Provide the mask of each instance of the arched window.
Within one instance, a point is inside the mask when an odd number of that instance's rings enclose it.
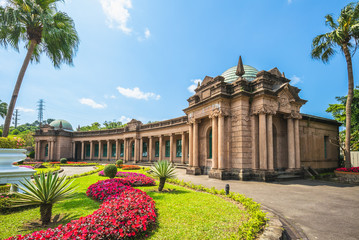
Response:
[[[212,129],[210,129],[208,136],[208,158],[211,159],[212,159]]]

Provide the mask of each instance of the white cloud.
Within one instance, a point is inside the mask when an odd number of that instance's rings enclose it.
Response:
[[[200,79],[195,79],[190,81],[194,83],[188,87],[188,91],[193,94],[195,93],[195,89],[197,88],[199,82],[200,83],[203,81]]]
[[[115,99],[118,98],[114,95],[104,95],[104,98],[107,99]]]
[[[291,83],[290,81],[291,85],[295,85],[302,82],[301,78],[295,75],[294,74],[291,78]]]
[[[127,26],[127,23],[130,17],[129,9],[133,8],[132,7],[132,0],[100,0],[101,5],[104,12],[107,18],[107,20],[109,27],[114,28],[114,27],[119,29],[124,32],[124,33],[129,34],[131,33],[132,29]]]
[[[148,92],[146,93],[141,91],[138,87],[132,88],[134,89],[127,88],[123,88],[119,86],[117,89],[118,90],[120,94],[124,95],[126,97],[138,99],[142,99],[146,100],[153,99],[158,100],[160,99],[160,95],[154,94],[156,93]]]
[[[144,32],[144,36],[140,36],[137,38],[140,42],[150,38],[151,34],[150,30],[148,28],[147,27]]]
[[[132,119],[128,117],[124,116],[122,116],[117,120],[123,123],[124,124],[130,122]]]
[[[288,4],[291,4],[293,0],[288,0]]]
[[[18,109],[20,112],[31,113],[36,111],[34,109],[19,107],[15,108]]]
[[[87,105],[93,108],[98,109],[102,109],[107,107],[107,105],[105,104],[101,104],[97,103],[93,100],[89,98],[82,98],[78,100],[80,101],[79,102],[82,104]]]

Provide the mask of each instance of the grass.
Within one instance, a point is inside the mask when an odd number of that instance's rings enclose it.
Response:
[[[221,198],[207,193],[197,192],[183,187],[166,184],[165,189],[169,191],[162,193],[157,192],[157,186],[153,187],[140,187],[139,189],[145,191],[155,200],[158,217],[156,227],[153,231],[149,232],[149,239],[227,239],[233,237],[236,233],[244,215],[243,207],[236,205]],[[55,204],[53,210],[53,216],[60,214],[60,218],[58,222],[51,227],[55,227],[60,224],[64,224],[79,217],[89,215],[99,207],[100,203],[94,201],[88,198],[85,193],[89,185],[106,178],[94,174],[74,179],[74,184],[78,184],[75,197],[71,200],[67,200],[60,203]],[[37,226],[40,217],[39,208],[33,208],[5,215],[0,215],[0,238],[3,239],[14,235],[30,233],[44,228]],[[142,170],[138,170],[133,172],[142,172]],[[32,226],[31,230],[27,226]]]
[[[48,173],[50,171],[56,171],[60,170],[60,166],[49,167],[49,166],[46,168],[36,168],[35,171],[36,169],[36,174],[38,174],[43,173],[41,172]]]

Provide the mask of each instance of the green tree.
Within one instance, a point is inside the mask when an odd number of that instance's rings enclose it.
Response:
[[[176,176],[175,169],[176,169],[174,165],[168,161],[164,160],[163,161],[159,161],[154,163],[154,164],[151,168],[152,171],[154,176],[159,178],[160,182],[159,183],[158,191],[162,191],[165,185],[167,178],[173,178]]]
[[[24,39],[27,53],[17,79],[16,83],[9,106],[4,125],[3,136],[8,136],[11,119],[23,78],[30,61],[40,62],[40,54],[44,53],[50,58],[55,68],[59,68],[62,63],[73,65],[73,57],[78,48],[79,40],[73,21],[66,13],[58,11],[55,4],[61,0],[7,0],[7,7],[0,7],[0,45],[6,48],[10,46],[19,52],[19,43]]]
[[[344,154],[345,152],[345,167],[351,167],[350,150],[351,128],[351,108],[353,97],[354,81],[352,65],[352,56],[355,52],[358,43],[359,35],[359,3],[350,3],[341,10],[341,13],[336,22],[334,20],[332,15],[325,15],[326,24],[331,30],[330,32],[319,35],[314,38],[312,44],[312,50],[311,54],[312,58],[321,60],[326,64],[336,52],[336,48],[339,48],[344,55],[347,63],[348,81],[348,92],[345,109],[346,115],[346,132]]]
[[[0,115],[2,118],[6,118],[5,117],[7,113],[7,103],[3,102],[0,100]]]
[[[24,193],[16,193],[18,198],[14,200],[14,206],[40,205],[40,210],[42,225],[46,225],[51,221],[52,211],[52,207],[54,203],[67,199],[73,196],[75,186],[71,186],[72,182],[65,177],[67,176],[59,177],[58,173],[48,172],[46,178],[46,174],[43,172],[38,175],[34,175],[34,181],[25,179],[26,180],[19,185],[20,189],[24,191]]]

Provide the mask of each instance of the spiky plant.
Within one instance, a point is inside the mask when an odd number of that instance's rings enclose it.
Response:
[[[58,176],[58,173],[48,172],[46,177],[46,173],[34,174],[34,181],[26,179],[22,182],[20,182],[19,188],[25,192],[23,193],[17,192],[16,194],[18,198],[13,202],[13,206],[21,206],[36,205],[40,205],[40,212],[42,225],[46,225],[51,221],[52,211],[52,207],[54,203],[61,201],[68,198],[72,197],[74,193],[75,186],[71,186],[73,182],[65,176],[61,177]]]
[[[168,161],[164,160],[163,161],[159,161],[153,164],[155,165],[151,167],[151,171],[152,170],[154,175],[159,178],[160,183],[159,184],[158,191],[160,191],[160,193],[163,189],[167,178],[173,178],[176,176],[175,169],[176,169],[174,165]]]

